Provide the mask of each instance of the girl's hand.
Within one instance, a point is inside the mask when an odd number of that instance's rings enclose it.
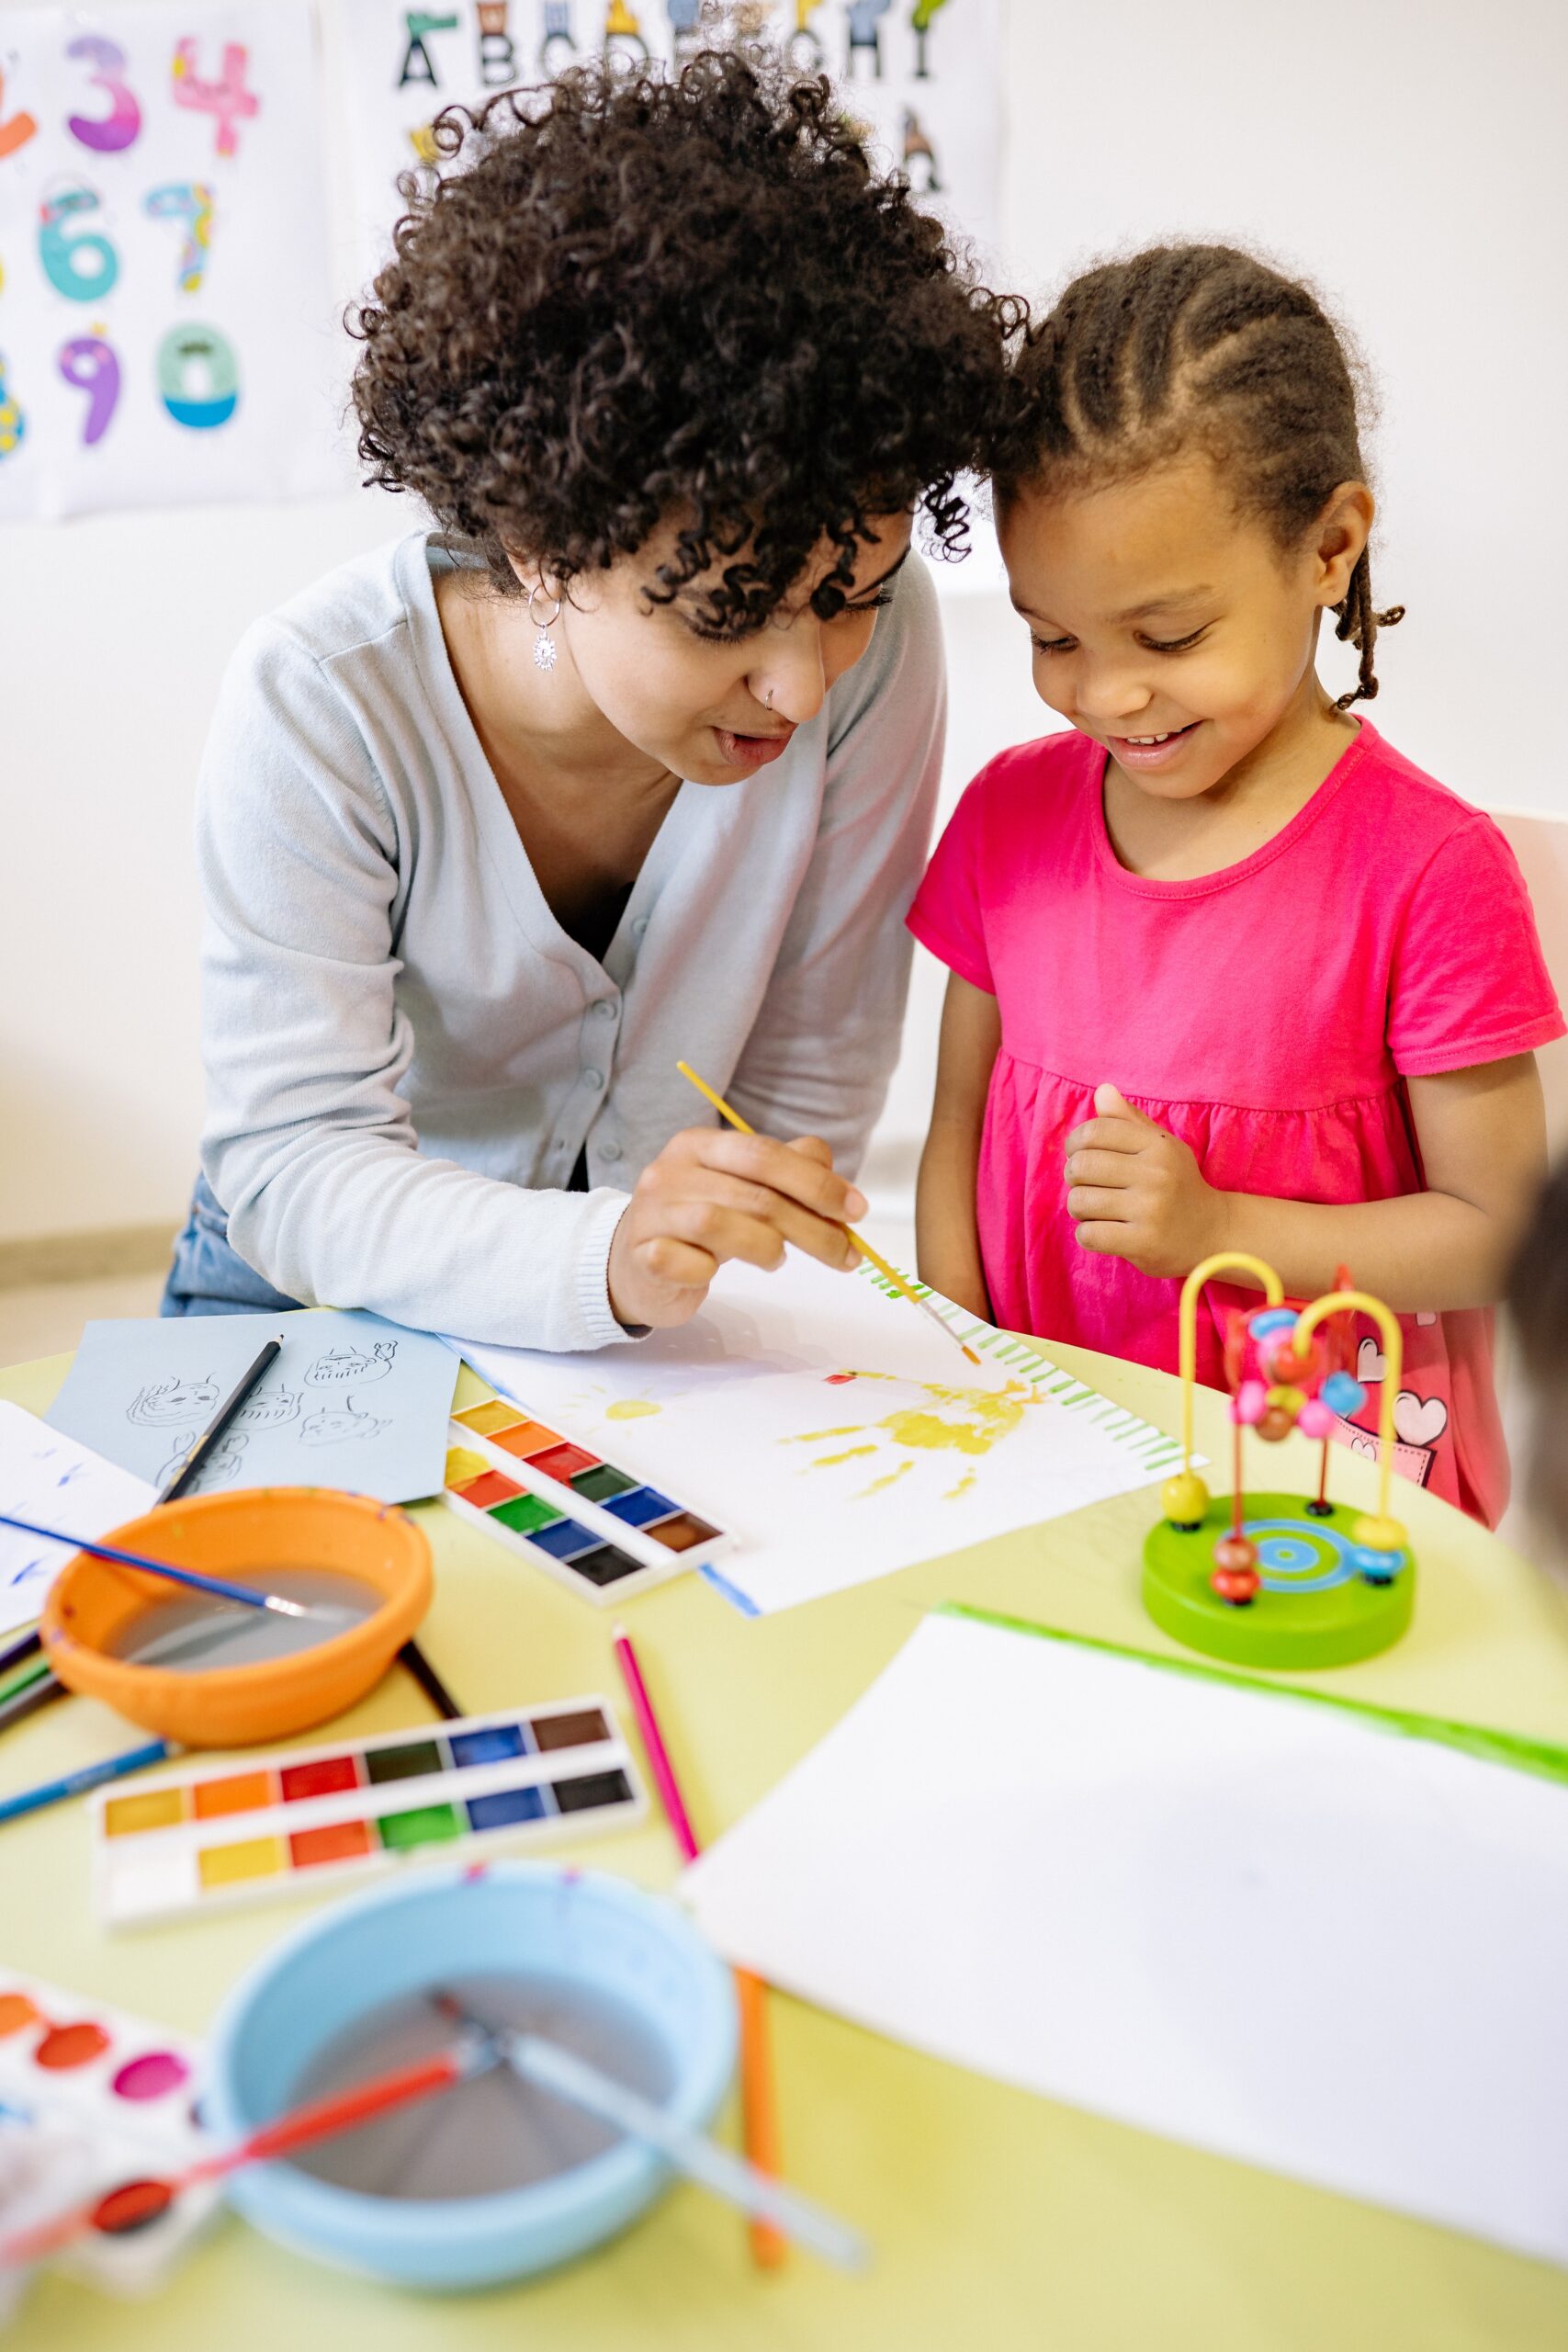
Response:
[[[1228,1196],[1206,1183],[1190,1148],[1125,1101],[1114,1086],[1103,1083],[1094,1092],[1095,1117],[1068,1135],[1066,1149],[1067,1209],[1077,1223],[1077,1242],[1084,1250],[1122,1258],[1149,1276],[1184,1279],[1200,1261],[1222,1249]]]
[[[830,1148],[816,1136],[786,1142],[699,1127],[677,1134],[639,1178],[612,1241],[607,1270],[609,1301],[616,1318],[627,1327],[669,1327],[682,1324],[698,1310],[719,1264],[737,1258],[767,1270],[778,1268],[789,1242],[837,1271],[859,1263],[859,1254],[842,1228],[867,1213],[865,1197],[832,1170]]]

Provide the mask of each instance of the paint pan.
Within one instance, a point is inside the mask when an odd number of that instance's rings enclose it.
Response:
[[[623,1599],[694,1566],[707,1566],[728,1547],[725,1532],[684,1503],[565,1437],[507,1400],[491,1394],[453,1416],[443,1499],[514,1553],[598,1606]]]
[[[193,2119],[204,2057],[197,2041],[6,1968],[0,1971],[0,2131],[45,2134],[68,2161],[73,2185],[67,2202],[97,2200],[95,2226],[54,2257],[60,2267],[100,2287],[125,2293],[151,2292],[161,2285],[220,2200],[216,2185],[197,2188],[121,2234],[115,2227],[118,2211],[145,2210],[147,2192],[131,2192],[198,2159],[210,2145]]]
[[[291,1736],[345,1711],[378,1680],[427,1610],[434,1590],[428,1543],[406,1513],[371,1498],[324,1488],[258,1488],[179,1500],[114,1532],[117,1544],[188,1567],[307,1599],[357,1593],[366,1603],[358,1621],[340,1629],[256,1611],[220,1611],[151,1574],[79,1554],[61,1571],[50,1594],[41,1627],[47,1660],[67,1688],[100,1699],[135,1724],[183,1746],[231,1747]],[[291,1626],[306,1645],[284,1654],[272,1629]],[[200,1658],[202,1624],[214,1629],[217,1653]]]
[[[533,1847],[629,1825],[646,1812],[646,1800],[630,1751],[605,1701],[592,1697],[448,1722],[429,1732],[391,1734],[267,1757],[253,1765],[214,1764],[101,1792],[93,1804],[94,1875],[98,1915],[107,1926],[119,1926],[276,1896],[292,1896],[338,1880],[360,1878],[407,1858],[425,1859],[486,1841]]]

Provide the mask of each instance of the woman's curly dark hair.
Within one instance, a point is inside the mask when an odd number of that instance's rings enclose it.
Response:
[[[452,108],[435,125],[439,151],[460,167],[410,200],[390,261],[349,323],[365,344],[353,390],[370,480],[420,495],[441,526],[483,548],[498,587],[517,589],[508,554],[562,585],[643,546],[666,516],[678,522],[677,553],[658,567],[648,594],[666,603],[718,562],[722,584],[702,596],[705,626],[739,631],[762,624],[826,540],[840,559],[812,600],[823,618],[840,610],[872,517],[919,505],[940,553],[965,552],[968,514],[954,477],[979,463],[1006,393],[1005,351],[1027,319],[1021,302],[989,292],[899,177],[877,175],[863,131],[838,110],[827,85],[723,51],[695,56],[676,77],[584,65],[543,90],[505,92],[474,117]]]

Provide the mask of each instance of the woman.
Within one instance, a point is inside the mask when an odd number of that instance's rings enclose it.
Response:
[[[225,683],[201,781],[197,844],[206,901],[204,1170],[164,1302],[172,1314],[331,1301],[479,1340],[576,1350],[690,1317],[725,1259],[776,1266],[789,1242],[836,1268],[854,1261],[840,1226],[866,1205],[850,1182],[896,1059],[908,957],[900,921],[922,866],[941,754],[944,687],[932,591],[909,545],[917,512],[944,552],[960,551],[966,519],[953,478],[981,457],[1020,307],[982,291],[900,183],[881,180],[822,84],[773,79],[734,55],[703,54],[674,81],[589,69],[489,107],[457,171],[416,204],[358,322],[360,448],[377,482],[420,496],[439,526],[339,570],[249,634]],[[711,1125],[674,1067],[686,1057],[764,1132],[752,1140]]]

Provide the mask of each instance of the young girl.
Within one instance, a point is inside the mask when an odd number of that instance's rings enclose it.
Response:
[[[1493,822],[1403,757],[1348,707],[1374,695],[1377,626],[1366,553],[1373,513],[1346,354],[1313,295],[1239,251],[1196,246],[1154,249],[1073,283],[1020,363],[1022,430],[997,468],[998,521],[1014,603],[1032,630],[1036,690],[1072,729],[1002,753],[970,786],[915,900],[909,927],[950,968],[935,1110],[919,1191],[919,1272],[943,1292],[1007,1325],[1176,1369],[1179,1283],[1198,1261],[1226,1249],[1262,1256],[1298,1297],[1328,1290],[1340,1265],[1402,1314],[1406,1355],[1395,1415],[1401,1468],[1491,1523],[1505,1505],[1507,1470],[1491,1382],[1491,1305],[1545,1156],[1535,1048],[1563,1031],[1519,872]],[[1361,653],[1357,688],[1335,701],[1314,667],[1324,612]],[[1218,1385],[1227,1294],[1211,1285],[1199,1374]],[[1358,1350],[1373,1428],[1383,1363],[1369,1325]]]

